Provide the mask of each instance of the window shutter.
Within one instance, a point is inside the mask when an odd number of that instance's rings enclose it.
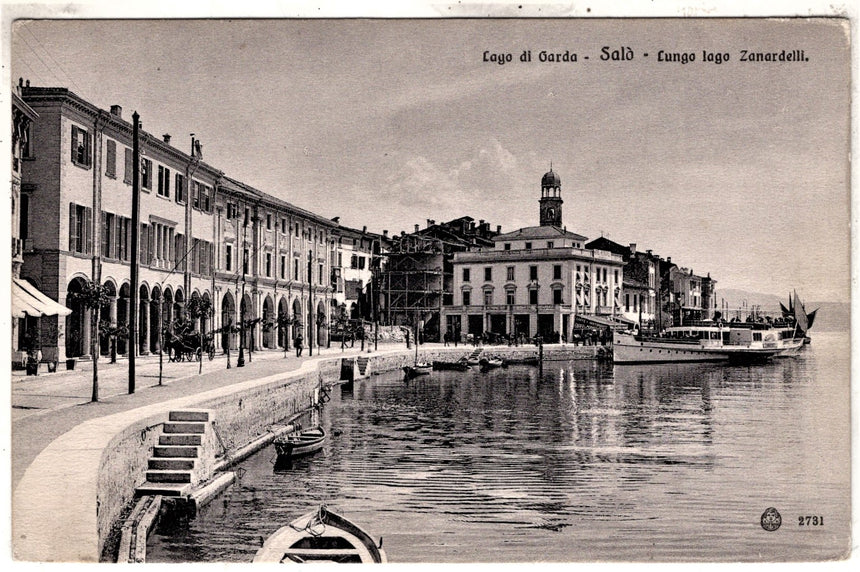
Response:
[[[106,142],[106,162],[105,173],[107,176],[114,177],[116,176],[116,145],[115,141],[108,139]]]
[[[76,230],[77,226],[76,213],[76,206],[74,203],[70,203],[69,214],[69,251],[74,253],[77,249],[77,243]]]
[[[86,236],[85,247],[85,253],[89,254],[93,252],[92,241],[93,236],[92,227],[92,209],[88,207],[85,208],[84,228],[84,232]]]
[[[91,149],[92,145],[91,144],[92,140],[91,136],[89,132],[85,132],[84,142],[85,150],[85,164],[90,167],[91,163],[91,158],[92,154]]]
[[[124,162],[125,160],[124,175],[124,183],[130,184],[132,183],[133,169],[133,150],[126,148],[125,151]]]
[[[71,149],[71,158],[73,162],[76,162],[77,152],[76,144],[78,139],[78,127],[72,125]]]

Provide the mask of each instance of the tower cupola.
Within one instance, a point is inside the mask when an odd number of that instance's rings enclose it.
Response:
[[[540,225],[562,227],[562,214],[561,181],[559,175],[554,172],[551,165],[550,171],[543,175],[541,183],[540,214]]]

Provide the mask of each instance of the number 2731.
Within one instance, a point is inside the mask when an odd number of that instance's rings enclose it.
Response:
[[[824,521],[823,516],[798,516],[798,526],[824,526]]]

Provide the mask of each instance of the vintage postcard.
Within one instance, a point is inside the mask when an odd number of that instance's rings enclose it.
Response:
[[[849,18],[569,18],[527,7],[529,18],[402,18],[96,19],[42,15],[7,19],[11,153],[11,398],[11,559],[20,562],[250,563],[259,562],[520,563],[563,562],[794,562],[851,558],[850,281],[851,26]]]

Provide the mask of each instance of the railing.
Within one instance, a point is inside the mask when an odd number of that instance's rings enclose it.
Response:
[[[605,251],[567,247],[559,247],[550,249],[508,250],[510,251],[490,249],[454,253],[454,263],[489,262],[495,260],[509,261],[518,260],[534,260],[567,258],[573,256],[593,260],[613,262],[623,264],[622,256]]]

